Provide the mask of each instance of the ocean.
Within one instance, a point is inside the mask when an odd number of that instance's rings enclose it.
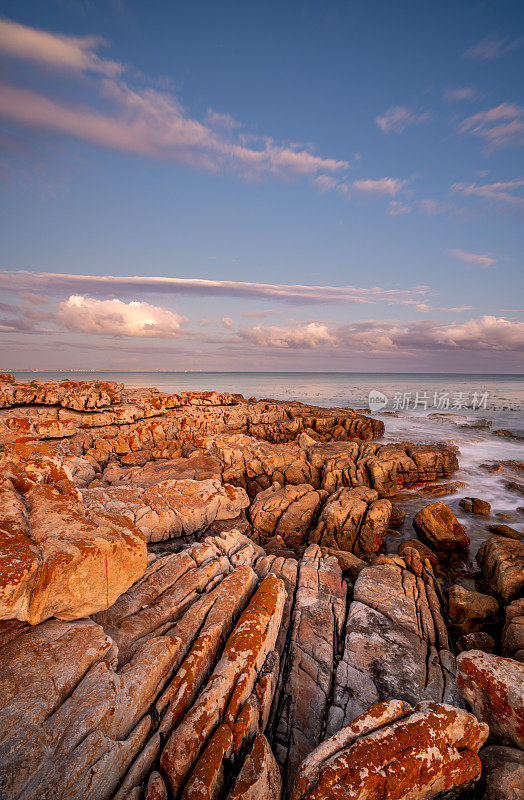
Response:
[[[296,400],[320,406],[334,406],[369,409],[370,392],[374,401],[373,416],[384,420],[386,429],[384,441],[445,442],[458,446],[460,470],[451,478],[465,483],[458,493],[446,495],[442,498],[465,526],[472,541],[471,556],[488,534],[486,523],[503,522],[524,531],[524,495],[506,485],[510,481],[524,483],[524,473],[519,469],[490,473],[480,468],[481,464],[505,461],[524,462],[524,440],[494,435],[493,431],[502,429],[524,438],[524,375],[375,373],[230,372],[14,372],[17,380],[113,380],[131,387],[156,387],[162,391],[213,390],[234,392],[249,397]],[[478,497],[492,503],[492,516],[485,519],[464,513],[457,503],[464,496]],[[408,516],[399,539],[413,536],[409,518],[422,506],[418,491],[403,492],[402,501]],[[388,547],[394,552],[400,541],[388,541]],[[433,502],[429,495],[425,502]]]

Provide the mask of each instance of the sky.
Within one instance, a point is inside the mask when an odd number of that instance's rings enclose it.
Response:
[[[466,372],[523,372],[524,324],[522,319],[524,188],[524,6],[520,0],[467,0],[424,4],[417,0],[303,0],[236,2],[139,0],[1,0],[0,21],[0,369],[16,369]]]

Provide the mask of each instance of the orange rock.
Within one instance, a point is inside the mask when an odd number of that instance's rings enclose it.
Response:
[[[245,760],[237,780],[227,800],[280,800],[282,795],[282,782],[279,769],[267,740],[263,734],[259,734],[255,739],[251,751]]]

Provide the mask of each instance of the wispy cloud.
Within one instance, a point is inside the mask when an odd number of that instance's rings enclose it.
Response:
[[[451,249],[446,251],[455,258],[463,262],[464,263],[485,268],[493,266],[496,262],[496,259],[489,255],[485,254],[478,254],[465,251],[461,249]]]
[[[0,53],[10,57],[33,62],[62,71],[92,72],[114,77],[124,71],[123,65],[99,57],[95,51],[106,44],[102,37],[94,36],[76,37],[44,31],[29,27],[7,19],[0,19]]]
[[[378,179],[373,179],[357,180],[353,181],[353,187],[359,192],[369,195],[380,197],[393,197],[407,185],[408,181],[396,178],[386,177]]]
[[[70,331],[76,331],[88,334],[99,334],[117,336],[148,337],[171,337],[180,335],[182,323],[188,321],[186,317],[180,315],[164,307],[152,305],[146,302],[133,301],[126,303],[119,299],[99,300],[79,295],[74,295],[58,305],[57,322]]]
[[[454,101],[470,101],[476,99],[477,95],[476,90],[472,87],[455,87],[455,88],[447,88],[444,94],[444,99]]]
[[[388,207],[386,211],[387,215],[393,217],[406,215],[411,213],[411,207],[399,201],[393,200],[389,202]]]
[[[481,137],[485,141],[487,149],[493,149],[508,146],[519,146],[524,145],[524,108],[514,103],[504,103],[492,108],[475,114],[463,120],[459,127],[460,133],[469,133]]]
[[[122,296],[140,296],[146,293],[156,293],[187,294],[201,296],[223,296],[247,298],[267,298],[294,304],[335,303],[348,303],[352,304],[373,303],[410,304],[421,301],[428,293],[428,286],[419,286],[408,289],[388,289],[380,287],[365,288],[346,286],[293,285],[184,278],[174,278],[159,276],[109,276],[79,275],[43,272],[39,273],[20,270],[0,272],[0,289],[17,292],[40,291],[55,295],[75,293],[105,296],[114,292]]]
[[[512,39],[508,37],[501,37],[489,36],[476,44],[469,47],[463,54],[465,58],[486,61],[495,59],[503,56],[521,47],[524,43],[524,37]]]
[[[4,20],[0,25],[0,52],[7,56],[52,66],[65,72],[69,76],[90,73],[95,93],[94,102],[89,105],[80,105],[53,99],[37,91],[6,84],[0,85],[0,116],[9,121],[33,128],[49,130],[100,146],[153,158],[168,160],[211,171],[234,170],[246,178],[270,175],[282,178],[293,176],[314,176],[320,173],[338,173],[350,166],[346,160],[320,157],[309,148],[292,144],[279,144],[269,137],[257,137],[257,146],[247,146],[241,137],[232,135],[239,124],[229,115],[209,110],[204,121],[192,118],[171,93],[152,88],[132,87],[129,72],[122,64],[100,58],[95,51],[103,42],[99,37],[70,37],[26,27]]]
[[[495,182],[490,184],[464,183],[456,183],[452,185],[450,190],[452,194],[458,194],[468,197],[477,197],[485,200],[490,201],[518,206],[524,206],[524,197],[514,193],[524,187],[524,180],[517,179],[503,182]]]
[[[375,122],[380,129],[385,133],[395,132],[396,133],[401,133],[409,127],[423,123],[429,119],[429,114],[426,112],[416,112],[404,106],[391,106],[384,114],[376,117]]]

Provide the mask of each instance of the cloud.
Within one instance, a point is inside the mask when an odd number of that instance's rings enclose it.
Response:
[[[357,180],[353,181],[353,187],[358,191],[370,195],[381,197],[394,197],[407,183],[407,181],[395,178],[387,177],[374,180],[373,179]]]
[[[454,101],[474,100],[477,95],[476,90],[472,87],[458,87],[454,88],[447,88],[444,94],[444,99]]]
[[[468,184],[462,183],[456,183],[451,186],[450,190],[452,194],[458,194],[468,197],[478,197],[486,200],[510,204],[520,206],[524,206],[524,198],[513,193],[524,186],[524,180],[511,180],[513,181],[499,182],[479,185],[475,183]]]
[[[416,113],[404,106],[392,106],[383,115],[375,117],[375,122],[380,129],[385,133],[395,132],[396,133],[401,133],[408,127],[420,124],[428,120],[429,116],[428,112]]]
[[[484,61],[496,59],[513,51],[521,46],[524,42],[524,38],[520,37],[515,39],[511,39],[507,37],[498,38],[493,36],[489,36],[475,45],[469,47],[464,53],[464,57],[471,59]]]
[[[234,325],[233,319],[230,317],[223,317],[221,321],[224,328],[229,329],[233,329]]]
[[[99,300],[79,295],[74,295],[58,305],[57,321],[70,331],[76,331],[88,334],[96,334],[137,337],[171,337],[179,335],[182,324],[187,318],[160,306],[155,306],[145,302],[133,301],[126,303],[119,299]]]
[[[205,122],[212,127],[216,127],[223,128],[229,131],[242,127],[242,124],[233,118],[230,114],[217,112],[212,109],[208,109],[205,118]]]
[[[239,330],[240,337],[261,348],[290,349],[313,349],[320,348],[346,350],[353,352],[383,353],[408,352],[431,349],[442,350],[519,351],[524,349],[524,323],[512,321],[502,317],[484,316],[462,323],[444,323],[433,320],[414,321],[384,320],[364,320],[331,327],[319,321],[297,324],[286,327],[264,326]]]
[[[267,298],[294,304],[323,303],[406,303],[419,302],[428,293],[428,286],[419,286],[408,289],[387,289],[380,287],[364,288],[349,286],[289,285],[218,280],[175,278],[159,276],[99,276],[52,273],[38,273],[22,270],[0,272],[0,288],[7,291],[41,291],[56,295],[74,293],[106,296],[113,292],[123,295],[153,293],[190,294],[200,296],[224,296],[246,298]]]
[[[75,37],[38,30],[7,19],[0,19],[0,53],[9,57],[26,60],[67,72],[74,71],[99,73],[106,76],[116,76],[124,70],[123,65],[99,57],[94,51],[106,42],[100,37],[95,36]]]
[[[468,133],[484,139],[488,150],[510,146],[524,146],[524,109],[515,103],[503,103],[496,107],[478,113],[466,118],[459,126],[459,133]]]
[[[457,259],[465,263],[486,268],[491,266],[496,263],[496,259],[488,255],[471,253],[460,249],[452,249],[447,252]]]
[[[426,215],[431,216],[435,216],[439,214],[445,213],[450,210],[450,206],[439,202],[434,199],[428,198],[430,199],[424,199],[417,201],[417,205]]]
[[[388,207],[386,211],[387,215],[394,217],[404,215],[411,213],[411,207],[401,202],[393,200],[389,202]]]
[[[266,175],[284,178],[291,176],[314,176],[320,173],[336,173],[349,167],[348,161],[318,156],[310,148],[291,144],[278,144],[268,136],[257,140],[258,146],[247,146],[240,135],[235,138],[233,131],[240,125],[229,115],[209,110],[203,122],[191,117],[171,93],[151,88],[134,88],[124,76],[124,66],[101,59],[93,52],[103,41],[97,37],[74,38],[41,31],[4,20],[0,29],[0,51],[11,57],[52,64],[71,74],[90,73],[92,79],[89,84],[95,92],[94,103],[83,105],[53,99],[37,91],[8,84],[0,84],[0,116],[14,123],[32,128],[50,130],[99,146],[148,157],[166,160],[211,171],[227,169],[239,172],[242,177],[250,179]]]

